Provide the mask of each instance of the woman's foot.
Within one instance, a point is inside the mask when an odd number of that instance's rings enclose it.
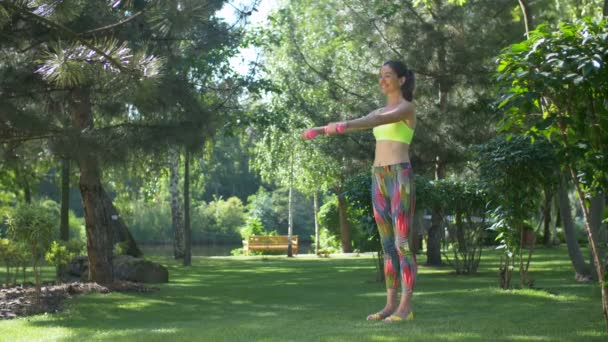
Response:
[[[395,312],[391,315],[385,318],[384,321],[389,323],[405,321],[413,320],[414,319],[414,315],[412,311],[406,311],[404,312]]]
[[[389,307],[385,307],[385,308],[376,313],[368,315],[367,318],[368,321],[377,321],[384,320],[388,317],[390,317],[390,316],[393,311],[393,309]]]

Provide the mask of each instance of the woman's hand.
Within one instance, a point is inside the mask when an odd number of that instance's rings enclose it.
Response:
[[[319,135],[323,134],[330,135],[344,133],[346,129],[346,122],[339,122],[337,123],[331,123],[326,126],[322,127],[318,127],[312,128],[305,130],[302,134],[302,139],[307,140],[313,139]]]
[[[314,127],[316,128],[306,129],[302,134],[302,139],[306,140],[310,140],[321,134],[324,134],[324,128],[322,127]]]

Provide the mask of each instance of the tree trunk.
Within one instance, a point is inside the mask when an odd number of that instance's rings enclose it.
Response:
[[[113,256],[112,231],[108,213],[104,209],[104,195],[101,183],[101,170],[94,151],[81,150],[77,158],[80,170],[80,177],[79,186],[82,197],[87,238],[87,247],[89,263],[89,280],[102,284],[113,283],[113,271],[112,260]],[[85,88],[77,88],[71,92],[71,118],[74,126],[80,131],[93,128],[93,121],[89,89]]]
[[[352,253],[352,246],[350,234],[350,228],[348,220],[347,209],[347,205],[341,187],[338,190],[338,203],[339,219],[341,235],[341,239],[342,249],[344,253]]]
[[[62,170],[61,175],[61,198],[60,221],[60,241],[68,242],[70,237],[69,230],[69,202],[70,180],[69,181],[70,173],[70,161],[66,158],[62,158],[61,163]],[[57,269],[57,279],[66,279],[67,271],[67,265],[58,265]]]
[[[432,210],[431,227],[429,228],[427,242],[427,265],[431,265],[438,266],[442,264],[441,255],[441,242],[443,235],[443,214],[441,208],[435,207]],[[445,178],[445,164],[441,162],[440,157],[436,156],[437,160],[435,172],[435,179],[437,180]]]
[[[551,216],[552,212],[551,209],[553,201],[553,192],[548,188],[544,188],[544,195],[543,216],[544,220],[543,225],[544,223],[543,236],[543,242],[545,246],[551,246],[553,241],[551,231]]]
[[[418,254],[421,252],[424,232],[424,214],[422,210],[416,210],[414,215],[411,235],[412,237],[412,249],[414,254]]]
[[[25,202],[29,204],[31,204],[32,203],[31,188],[28,180],[26,175],[23,172],[22,177],[22,185],[24,190],[24,194]]]
[[[449,94],[451,89],[450,78],[450,71],[447,64],[447,57],[446,40],[449,33],[446,32],[444,20],[435,20],[437,36],[436,46],[437,50],[437,66],[439,74],[437,78],[439,101],[439,110],[442,117],[447,117],[449,108]],[[427,242],[427,265],[431,265],[438,266],[442,264],[441,255],[441,241],[444,236],[443,215],[441,208],[435,207],[432,210],[431,227],[429,228]],[[440,152],[436,155],[435,174],[435,180],[439,180],[445,178],[445,162]],[[434,5],[436,13],[442,13],[443,1],[435,0]]]
[[[123,220],[119,214],[111,199],[102,187],[104,211],[109,215],[112,235],[112,245],[114,246],[119,243],[125,244],[124,254],[135,257],[141,257],[143,254],[137,245],[134,239]]]
[[[529,38],[529,32],[534,29],[533,26],[532,17],[528,1],[526,0],[518,0],[523,17],[525,26],[526,37]]]
[[[15,178],[18,184],[22,188],[24,196],[24,200],[27,204],[31,204],[32,201],[30,185],[27,177],[27,173],[24,166],[22,169],[19,158],[16,151],[17,143],[9,143],[6,149],[5,154],[5,160],[7,160],[12,167],[15,174]],[[16,197],[20,197],[20,193],[18,189],[16,189],[15,194]]]
[[[458,252],[465,253],[467,253],[467,244],[465,234],[465,229],[462,214],[458,212],[455,216],[456,222],[456,235],[458,246]]]
[[[561,177],[560,185],[558,190],[559,206],[561,219],[569,255],[575,271],[575,279],[579,280],[586,280],[590,279],[591,275],[590,269],[588,264],[586,264],[585,260],[580,250],[576,237],[574,225],[571,213],[571,209],[567,191],[567,184],[565,178]]]
[[[561,242],[558,237],[557,230],[557,225],[558,223],[561,219],[560,215],[560,211],[558,209],[558,204],[559,200],[558,196],[554,196],[554,197],[551,204],[551,211],[556,215],[552,215],[551,222],[552,240],[552,244],[555,245],[559,245]]]
[[[603,193],[599,193],[590,199],[590,204],[589,211],[591,222],[591,226],[596,245],[598,246],[599,259],[602,263],[605,259],[605,250],[601,247],[606,245],[606,229],[601,229],[605,205],[605,197]],[[595,262],[592,254],[590,250],[590,263],[592,267],[592,275],[595,280],[598,280],[597,268],[595,266]],[[606,264],[602,264],[600,268],[605,269]]]
[[[588,208],[585,202],[586,195],[578,181],[577,173],[574,167],[570,164],[570,175],[576,189],[578,195],[579,203],[583,212],[588,239],[593,258],[595,265],[595,269],[598,276],[598,281],[601,289],[602,307],[603,315],[607,331],[608,329],[608,286],[606,286],[605,271],[603,268],[603,264],[600,258],[599,246],[596,243],[596,241],[591,224],[591,219]],[[567,141],[564,136],[564,140]]]
[[[288,205],[288,240],[287,257],[293,257],[292,234],[293,236],[293,153],[290,159],[290,169],[289,182]]]
[[[603,15],[604,17],[608,17],[608,0],[606,0],[604,1],[603,10]]]
[[[63,158],[61,162],[62,167],[61,180],[61,200],[60,223],[60,239],[65,242],[69,241],[69,205],[70,177],[70,163],[69,159]]]
[[[314,215],[315,235],[315,254],[319,253],[320,246],[319,233],[318,212],[318,194],[316,190],[313,195],[313,205]]]
[[[184,175],[184,239],[184,249],[183,266],[191,266],[191,237],[190,214],[190,190],[189,192],[190,179],[189,172],[190,152],[188,148],[186,148],[185,156]]]
[[[184,257],[184,234],[183,215],[179,187],[179,148],[175,146],[171,146],[169,149],[170,182],[171,208],[174,237],[173,245],[174,249],[174,259],[180,259]]]
[[[14,159],[15,165],[14,169],[16,178],[23,190],[25,203],[30,204],[32,203],[30,184],[27,178],[25,170],[21,169],[17,155],[9,156],[10,159]],[[13,150],[8,153],[15,153]]]

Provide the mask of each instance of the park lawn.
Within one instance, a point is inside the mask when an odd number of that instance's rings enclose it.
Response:
[[[421,254],[418,280],[414,300],[415,320],[396,324],[365,321],[366,315],[380,309],[384,302],[384,286],[375,281],[374,261],[371,256],[318,258],[314,257],[298,257],[291,259],[279,256],[267,257],[194,257],[192,268],[184,268],[170,258],[152,258],[170,267],[170,283],[160,285],[160,291],[146,294],[114,293],[79,296],[67,301],[63,313],[0,321],[0,341],[9,341],[295,341],[486,341],[493,340],[574,341],[608,341],[602,316],[599,286],[575,283],[566,248],[540,249],[533,259],[531,268],[537,290],[502,291],[497,286],[498,252],[486,252],[479,273],[473,276],[456,276],[450,267],[434,268],[424,266],[425,258]],[[515,277],[512,284],[516,285],[519,279]]]

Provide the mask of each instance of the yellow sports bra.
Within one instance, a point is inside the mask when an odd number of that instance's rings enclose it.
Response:
[[[398,122],[377,126],[373,128],[373,133],[377,141],[378,140],[387,140],[400,142],[410,144],[413,138],[414,130],[407,125],[404,121],[398,121]]]

